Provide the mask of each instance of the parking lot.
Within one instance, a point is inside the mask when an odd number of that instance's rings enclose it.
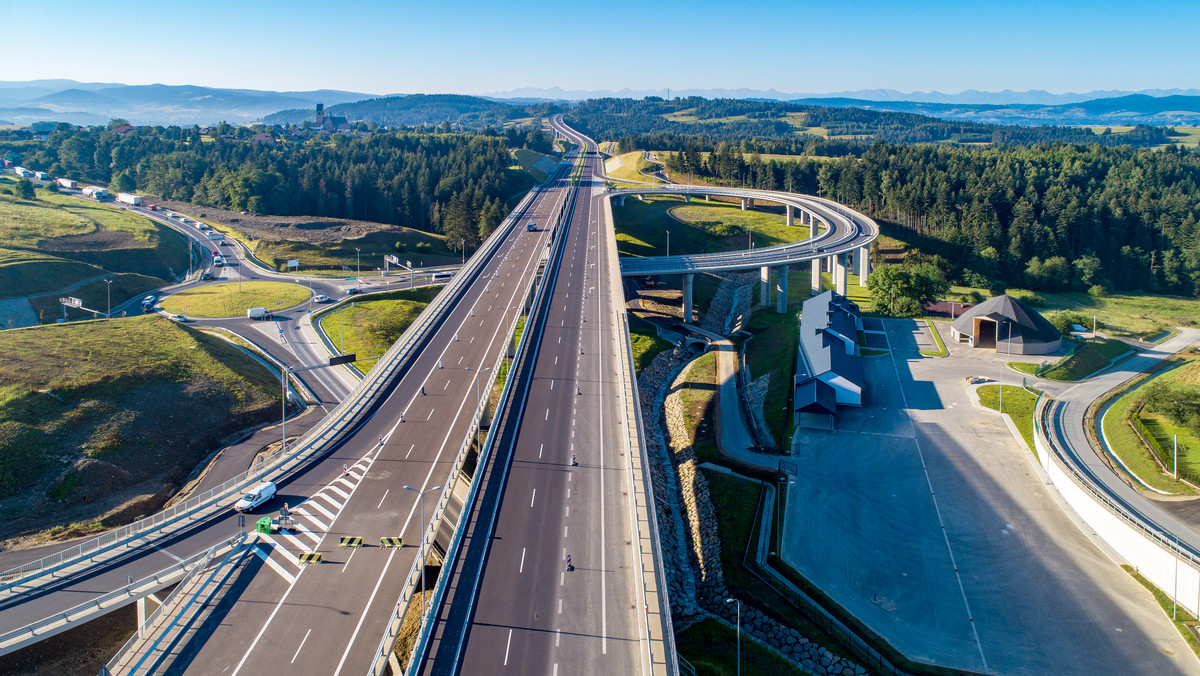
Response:
[[[937,349],[924,323],[889,319],[881,325],[890,354],[863,359],[868,385],[862,409],[841,408],[834,431],[799,430],[792,448],[799,470],[789,487],[782,556],[791,565],[910,658],[944,666],[986,673],[1200,673],[1200,664],[1148,592],[1127,575],[1070,521],[998,414],[976,406],[965,382],[966,376],[1000,377],[1001,363],[994,352],[950,344],[950,358],[921,357],[917,350]],[[942,323],[942,337],[947,340],[949,325]]]

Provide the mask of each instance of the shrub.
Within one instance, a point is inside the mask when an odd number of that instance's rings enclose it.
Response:
[[[432,245],[428,242],[424,241],[417,243],[415,247],[418,252],[427,253],[432,251]]]
[[[405,253],[407,248],[405,243],[400,241],[396,241],[394,245],[394,249],[398,252]]]
[[[1088,290],[1088,295],[1094,298],[1103,298],[1107,296],[1107,290],[1102,284],[1094,284]]]

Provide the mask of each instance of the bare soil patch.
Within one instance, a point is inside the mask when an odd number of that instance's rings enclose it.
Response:
[[[366,221],[305,216],[271,216],[248,214],[169,200],[157,200],[156,204],[166,209],[201,218],[206,222],[230,227],[258,239],[269,241],[299,241],[311,243],[325,243],[357,238],[376,232],[395,229],[387,224]]]

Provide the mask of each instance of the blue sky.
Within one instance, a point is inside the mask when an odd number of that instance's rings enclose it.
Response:
[[[364,0],[352,3],[296,1],[100,2],[0,0],[5,59],[0,65],[0,80],[67,78],[83,81],[182,84],[281,90],[332,88],[377,93],[485,93],[524,87],[562,87],[566,89],[771,88],[784,92],[822,92],[870,88],[954,92],[965,89],[1073,91],[1200,87],[1200,42],[1194,38],[1195,5],[1181,2],[1040,1],[935,2],[866,0],[842,2],[608,0],[604,2],[424,2]]]

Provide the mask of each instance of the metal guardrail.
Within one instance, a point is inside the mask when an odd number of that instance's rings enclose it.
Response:
[[[212,547],[208,550],[189,558],[191,568],[175,588],[145,620],[127,642],[121,647],[100,672],[101,676],[116,673],[122,660],[136,642],[143,637],[145,627],[153,625],[160,615],[166,611],[180,594],[187,588],[192,578],[202,572],[208,564],[217,554],[225,549],[236,549],[245,540],[247,533],[241,532],[233,537]]]
[[[1200,568],[1200,556],[1189,547],[1166,536],[1167,531],[1156,523],[1129,509],[1109,496],[1064,458],[1062,450],[1047,431],[1051,411],[1057,411],[1061,403],[1044,393],[1035,404],[1034,422],[1035,432],[1047,445],[1053,453],[1053,458],[1048,458],[1048,462],[1058,461],[1061,468],[1065,470],[1075,483],[1092,495],[1099,503],[1127,524],[1145,535],[1164,549],[1185,559],[1195,567]]]
[[[0,635],[0,654],[7,653],[11,647],[43,633],[47,628],[58,627],[116,604],[123,605],[129,601],[134,600],[172,583],[176,576],[207,556],[209,552],[201,552],[178,562],[147,577],[58,613],[25,626]],[[240,534],[215,546],[212,551],[245,537],[245,532]]]
[[[425,524],[421,542],[428,545],[438,532],[435,524],[439,523],[459,481],[464,480],[461,470],[473,443],[487,407],[486,397],[479,400],[454,464],[450,471],[437,505],[432,511],[430,521]],[[418,557],[414,562],[406,578],[406,585],[385,625],[385,630],[373,659],[370,673],[374,675],[381,673],[381,668],[386,662],[397,636],[393,628],[397,629],[418,586],[425,562]],[[451,560],[457,551],[463,536],[462,520],[466,518],[477,495],[481,482],[473,481],[467,495],[459,524],[447,549],[446,560]],[[522,314],[517,312],[507,332],[505,346],[490,369],[478,372],[475,377],[480,378],[484,372],[491,374],[486,392],[490,394],[492,381],[506,357]],[[479,449],[476,476],[490,459],[490,454],[497,428],[492,426]],[[538,275],[534,274],[520,295],[523,307],[528,306],[527,301],[535,290],[540,294],[541,287],[536,286]],[[433,589],[434,599],[429,605],[430,610],[437,608],[444,593],[446,576],[440,576]],[[428,621],[422,621],[421,626],[425,629],[413,651],[413,657],[422,653],[430,636]],[[500,396],[500,407],[508,399],[514,379],[511,368]],[[522,336],[513,354],[521,354],[529,335],[527,330]],[[548,185],[558,176],[556,172],[542,185]],[[536,306],[538,296],[534,295],[532,305]],[[556,225],[552,237],[560,232]]]
[[[92,567],[95,557],[142,538],[168,536],[173,532],[167,527],[189,516],[188,526],[205,516],[201,512],[222,506],[249,484],[269,475],[283,476],[305,464],[316,455],[329,449],[324,447],[347,430],[347,425],[373,401],[377,392],[390,383],[391,378],[413,348],[424,341],[441,316],[466,288],[467,282],[519,221],[542,187],[538,186],[529,193],[507,218],[508,224],[497,228],[463,270],[450,282],[399,340],[379,360],[376,366],[334,410],[287,449],[288,456],[282,447],[250,469],[197,496],[155,514],[42,558],[0,572],[0,593],[9,592],[9,598],[60,580],[56,578],[39,584],[31,584],[37,577],[54,572],[87,558]]]
[[[781,264],[783,258],[790,262],[799,262],[836,254],[870,244],[879,236],[879,227],[873,219],[836,202],[812,196],[771,191],[684,185],[662,185],[651,188],[641,189],[634,188],[609,191],[609,197],[638,194],[705,194],[775,202],[811,211],[820,210],[817,214],[830,228],[800,242],[733,252],[706,254],[626,258],[621,261],[622,275],[647,274],[667,274],[683,272],[748,268]],[[839,219],[847,233],[832,241],[826,242],[836,234],[830,220]],[[817,249],[819,243],[825,243],[824,247]]]

